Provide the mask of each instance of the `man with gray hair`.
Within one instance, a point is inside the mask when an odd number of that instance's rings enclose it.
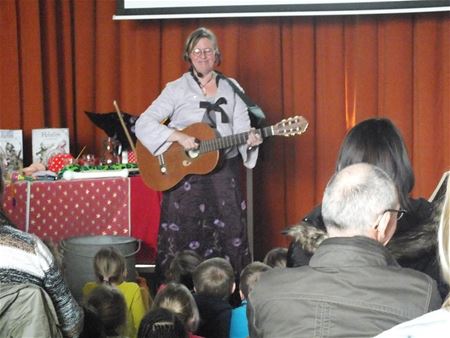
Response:
[[[395,232],[397,221],[406,212],[399,208],[398,195],[394,184],[384,171],[370,164],[360,163],[346,167],[331,178],[325,190],[322,203],[322,213],[329,237],[321,243],[308,265],[296,268],[274,269],[263,275],[248,299],[250,337],[372,337],[395,325],[440,307],[441,301],[435,281],[425,274],[411,269],[401,268],[385,247]]]

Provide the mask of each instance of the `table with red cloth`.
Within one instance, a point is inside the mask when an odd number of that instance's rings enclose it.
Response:
[[[20,181],[6,186],[3,203],[4,210],[13,223],[20,229],[35,234],[41,238],[57,242],[63,239],[75,236],[106,235],[131,236],[142,241],[142,248],[136,257],[137,263],[152,263],[155,257],[160,214],[160,205],[161,193],[156,192],[145,186],[140,176],[125,178],[114,178],[44,181]]]

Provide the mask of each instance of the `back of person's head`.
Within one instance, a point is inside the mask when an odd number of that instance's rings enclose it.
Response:
[[[5,225],[12,225],[11,221],[9,219],[3,211],[3,202],[4,184],[3,173],[1,165],[0,166],[0,226]]]
[[[107,336],[117,336],[122,334],[126,328],[127,316],[127,308],[125,298],[118,289],[106,285],[102,285],[95,288],[88,296],[86,300],[86,307],[88,308],[97,314],[103,324],[104,330]]]
[[[166,278],[168,282],[177,282],[185,285],[189,290],[193,290],[193,283],[192,276],[193,272],[198,265],[203,261],[202,257],[194,251],[190,250],[184,250],[177,253],[171,262],[168,270],[166,273]]]
[[[357,235],[367,236],[369,232],[374,226],[378,227],[377,221],[383,220],[389,220],[392,215],[387,212],[391,209],[398,209],[398,198],[396,188],[390,177],[381,169],[375,166],[365,163],[360,163],[349,166],[334,174],[330,180],[325,190],[322,203],[322,213],[325,225],[328,232],[335,231],[351,233]]]
[[[336,172],[352,164],[363,162],[372,164],[384,170],[391,178],[394,182],[399,193],[400,204],[404,208],[409,209],[409,201],[408,197],[414,186],[415,180],[413,171],[404,141],[399,131],[389,119],[385,118],[372,118],[363,121],[354,126],[347,134],[341,146],[336,166]]]
[[[182,284],[173,282],[169,283],[157,293],[152,305],[152,309],[160,308],[164,308],[169,310],[176,314],[183,322],[188,330],[188,331],[195,332],[198,326],[200,318],[198,308],[193,296],[189,289]]]
[[[124,257],[121,252],[117,250],[113,247],[107,247],[99,250],[96,254],[94,258],[94,270],[97,278],[100,283],[113,284],[111,283],[118,284],[122,283],[125,277],[126,273],[126,262]]]
[[[4,187],[3,170],[1,164],[0,167],[0,208],[2,207],[3,203],[2,204],[3,200]]]
[[[226,259],[217,257],[215,258],[211,258],[204,261],[198,265],[193,274],[193,278],[195,290],[198,294],[225,299],[229,297],[233,291],[234,283],[234,272],[232,266]]]
[[[265,255],[263,262],[271,267],[286,267],[287,259],[287,254],[288,248],[277,247],[272,249]]]
[[[103,323],[101,319],[97,313],[95,309],[85,305],[83,306],[84,314],[84,324],[83,329],[79,337],[80,338],[106,338],[106,334],[104,328]]]
[[[169,310],[162,308],[157,308],[152,310],[145,315],[141,321],[139,328],[137,338],[188,338],[188,332],[185,327],[183,323],[179,317]]]
[[[441,216],[438,234],[438,241],[439,257],[443,278],[450,285],[450,178],[447,178],[447,182],[445,198]],[[443,307],[450,308],[450,300],[448,296],[447,297],[443,304]]]
[[[245,267],[242,271],[240,277],[240,289],[245,299],[246,299],[257,283],[262,273],[271,269],[272,267],[266,264],[259,262],[252,262]]]

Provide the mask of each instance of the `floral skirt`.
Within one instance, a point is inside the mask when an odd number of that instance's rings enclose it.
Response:
[[[178,251],[189,249],[195,251],[205,259],[216,257],[223,257],[230,261],[237,275],[250,261],[248,246],[246,219],[246,204],[242,197],[240,179],[240,161],[238,157],[224,161],[220,168],[207,175],[191,175],[182,180],[176,187],[163,193],[161,213],[161,220],[158,238],[158,250],[156,266],[156,271],[159,278],[163,278],[165,272],[168,268],[172,259]]]

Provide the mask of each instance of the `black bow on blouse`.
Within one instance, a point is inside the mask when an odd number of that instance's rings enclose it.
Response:
[[[200,108],[204,108],[206,109],[206,113],[205,114],[212,124],[213,127],[216,127],[216,122],[214,116],[211,116],[211,112],[212,112],[216,111],[221,113],[221,119],[222,123],[229,123],[229,118],[227,114],[225,112],[220,105],[228,103],[227,102],[227,101],[224,97],[220,97],[215,103],[212,103],[207,101],[203,101],[199,102]]]

